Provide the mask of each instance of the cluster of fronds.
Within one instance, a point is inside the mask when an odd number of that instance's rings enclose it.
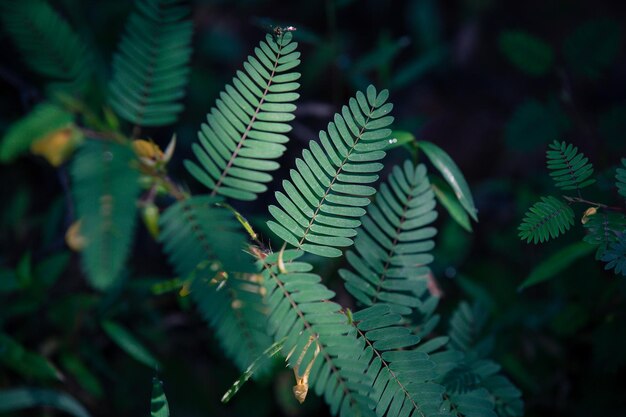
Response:
[[[342,416],[462,416],[521,415],[518,393],[497,373],[499,367],[472,353],[466,315],[453,317],[451,336],[431,337],[441,319],[435,312],[439,301],[429,290],[434,278],[428,266],[433,260],[437,198],[423,165],[410,161],[393,168],[387,182],[374,189],[390,141],[393,107],[387,90],[378,91],[372,86],[356,93],[304,150],[268,210],[273,219],[266,224],[278,238],[296,249],[268,252],[246,219],[229,206],[225,199],[250,200],[265,192],[288,141],[298,95],[300,54],[289,28],[280,28],[265,37],[216,100],[192,147],[195,161],[184,161],[190,174],[209,189],[207,194],[191,196],[168,177],[165,168],[174,146],[163,152],[151,141],[130,141],[141,126],[161,126],[177,120],[188,75],[192,29],[187,5],[177,0],[137,0],[137,9],[129,18],[115,57],[107,94],[109,105],[118,116],[135,126],[131,135],[120,131],[117,118],[106,109],[103,122],[91,112],[76,120],[105,131],[93,136],[90,128],[72,163],[72,189],[79,221],[73,226],[87,277],[94,287],[104,291],[121,282],[132,242],[138,205],[150,232],[157,236],[177,276],[183,294],[189,293],[199,311],[213,329],[226,354],[250,377],[250,368],[267,370],[256,357],[276,353],[279,346],[295,376],[294,396],[302,403],[310,389],[325,399],[333,413]],[[69,27],[46,3],[36,0],[8,5],[2,19],[31,67],[54,79],[76,82],[85,78],[88,49]],[[61,104],[42,104],[2,143],[1,159],[12,159],[30,147],[27,137],[48,135],[36,119],[46,119],[46,129],[59,129],[69,125],[81,130],[72,113],[83,111],[74,98],[65,98]],[[468,185],[449,156],[433,144],[419,142],[428,158],[441,173],[451,189],[436,188],[438,197],[457,207],[457,218],[469,225],[468,215],[476,221],[476,212]],[[350,268],[339,271],[347,289],[361,308],[353,314],[332,300],[334,293],[302,258],[304,254],[337,257],[354,244],[346,256]],[[592,174],[573,149],[563,148],[563,157],[553,165],[560,186],[583,188]],[[553,219],[563,223],[562,213],[550,216],[551,205],[536,212],[532,232],[542,239],[555,234]],[[160,381],[154,380],[152,416],[170,415]],[[177,200],[160,212],[155,203],[155,195],[168,194]],[[42,34],[27,31],[23,26],[30,24]]]
[[[606,262],[605,269],[614,269],[616,274],[626,275],[626,217],[622,208],[610,207],[604,204],[590,202],[582,198],[581,190],[597,181],[593,177],[593,167],[588,158],[572,145],[564,142],[553,142],[547,152],[547,165],[556,187],[566,191],[576,190],[577,195],[558,198],[553,196],[541,197],[541,200],[530,207],[519,227],[519,238],[534,243],[545,242],[566,232],[574,225],[575,213],[571,207],[572,203],[581,203],[589,205],[581,219],[587,233],[583,240],[597,246],[596,259]],[[626,196],[626,169],[619,167],[616,172],[615,186],[620,196]],[[622,160],[622,164],[626,167],[626,160]]]

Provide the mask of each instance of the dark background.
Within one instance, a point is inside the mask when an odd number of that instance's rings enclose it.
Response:
[[[615,1],[507,1],[485,0],[441,1],[274,1],[232,0],[193,3],[194,51],[185,111],[177,125],[141,132],[164,147],[174,131],[180,140],[170,169],[174,179],[202,192],[181,167],[198,129],[221,89],[273,24],[294,25],[302,56],[302,89],[289,146],[273,185],[279,184],[299,151],[355,91],[371,83],[390,90],[398,128],[443,147],[464,171],[476,199],[480,221],[469,235],[441,212],[434,273],[444,293],[440,306],[445,316],[463,299],[478,299],[493,313],[490,325],[496,336],[495,358],[523,392],[528,416],[623,414],[626,353],[625,280],[608,272],[590,255],[575,262],[555,279],[520,293],[516,288],[540,261],[584,235],[579,226],[559,240],[535,247],[519,241],[516,229],[525,211],[539,196],[554,192],[544,164],[545,147],[554,140],[565,140],[578,146],[594,163],[599,180],[592,197],[611,203],[617,197],[610,189],[615,165],[626,155],[626,58],[623,25],[626,20],[626,3]],[[173,416],[285,416],[324,415],[329,412],[321,400],[312,394],[301,408],[291,396],[292,374],[278,366],[274,379],[248,384],[228,406],[218,400],[239,373],[222,354],[218,342],[187,300],[172,294],[154,296],[142,283],[172,275],[158,244],[140,227],[129,269],[132,283],[120,294],[99,296],[87,288],[75,255],[57,283],[45,294],[0,295],[1,328],[32,350],[45,351],[58,340],[69,338],[77,351],[84,351],[104,391],[100,398],[87,392],[71,377],[56,385],[82,401],[95,416],[147,415],[153,371],[133,361],[107,338],[95,323],[98,317],[112,315],[134,331],[164,364],[161,373]],[[59,250],[66,251],[62,235],[73,219],[67,199],[67,166],[56,171],[42,159],[31,156],[1,167],[0,267],[13,269],[28,252],[34,263]],[[94,2],[61,0],[51,2],[98,50],[97,71],[104,81],[109,77],[109,63],[133,3],[121,0]],[[0,127],[2,131],[43,98],[43,81],[26,69],[6,34],[0,35]],[[596,78],[584,77],[562,51],[567,38],[583,24],[594,19],[607,19],[620,27],[618,52]],[[521,30],[544,39],[554,50],[554,66],[545,76],[530,76],[512,64],[499,49],[500,34],[509,30]],[[237,205],[270,240],[262,225],[273,193],[265,193],[257,202]],[[328,263],[318,268],[343,303],[350,303],[334,271],[340,265]],[[540,102],[544,109],[519,125],[512,122],[516,110],[530,99]],[[0,366],[0,388],[29,383]],[[410,155],[403,149],[395,149],[386,160],[386,171]],[[72,308],[76,294],[98,301]],[[37,296],[36,306],[27,306]]]

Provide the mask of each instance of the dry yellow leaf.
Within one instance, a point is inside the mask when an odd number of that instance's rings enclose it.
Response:
[[[80,234],[81,220],[77,220],[71,225],[66,232],[65,237],[65,241],[69,248],[73,250],[78,252],[82,250],[86,246],[87,242],[85,237]]]
[[[71,127],[67,127],[55,131],[33,142],[30,148],[32,153],[44,157],[53,166],[57,167],[63,163],[70,155],[76,144],[75,135],[75,130]]]
[[[586,224],[589,220],[589,217],[595,215],[597,212],[597,207],[590,207],[584,212],[582,218],[581,217],[581,222],[582,224]]]

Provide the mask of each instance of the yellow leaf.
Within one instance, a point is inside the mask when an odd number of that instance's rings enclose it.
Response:
[[[589,217],[595,215],[597,212],[597,207],[589,207],[583,214],[581,221],[582,224],[586,224],[589,220]]]
[[[33,142],[30,148],[32,153],[43,157],[53,166],[57,167],[67,160],[73,150],[78,142],[76,132],[77,131],[70,126],[55,131]]]
[[[134,151],[139,158],[144,158],[148,160],[157,161],[163,160],[164,155],[162,150],[154,142],[141,139],[133,140],[132,146]]]
[[[71,225],[66,232],[65,237],[65,241],[69,248],[78,252],[85,248],[87,242],[85,237],[80,234],[81,220],[77,220]]]

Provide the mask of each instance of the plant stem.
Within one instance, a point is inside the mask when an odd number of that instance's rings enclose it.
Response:
[[[583,203],[603,208],[607,210],[620,211],[625,211],[623,208],[615,206],[609,206],[605,204],[591,201],[589,200],[584,199],[580,197],[575,197],[563,196],[564,199],[570,203]]]

